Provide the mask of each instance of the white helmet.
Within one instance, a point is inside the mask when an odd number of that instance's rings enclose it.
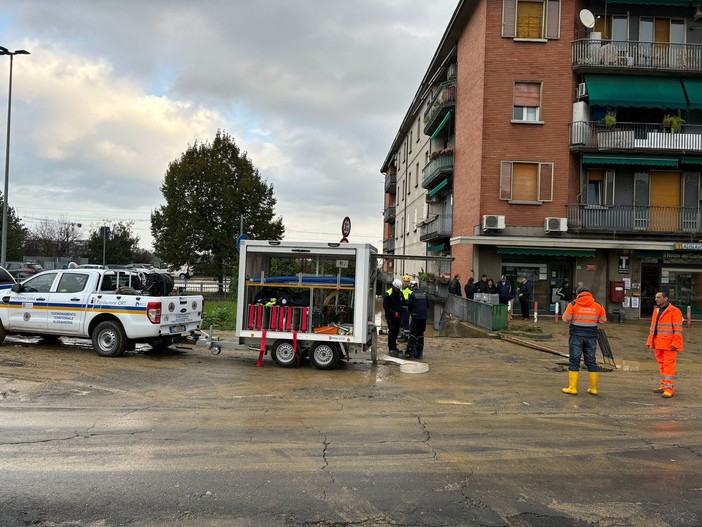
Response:
[[[402,287],[402,282],[401,280],[396,278],[397,279],[394,279],[391,286],[397,289],[401,289]]]

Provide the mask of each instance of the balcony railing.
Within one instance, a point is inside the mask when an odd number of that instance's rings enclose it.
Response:
[[[424,134],[431,135],[449,110],[455,106],[456,96],[456,84],[455,79],[444,83],[439,86],[435,95],[430,102],[429,107],[424,114]]]
[[[436,217],[420,226],[420,241],[425,242],[432,241],[441,238],[447,238],[451,236],[452,222],[452,215],[448,214],[449,215],[437,215]]]
[[[697,235],[702,233],[702,209],[693,207],[634,206],[624,206],[620,205],[608,206],[577,204],[567,205],[568,229],[578,231],[604,232],[615,233],[636,233],[669,234],[692,233]]]
[[[612,69],[649,70],[680,72],[702,72],[702,44],[680,44],[661,42],[619,41],[583,39],[572,42],[572,51],[573,69]]]
[[[396,194],[397,178],[395,173],[391,173],[386,175],[385,182],[385,193]]]
[[[454,157],[453,152],[440,155],[434,159],[433,159],[423,168],[422,175],[422,187],[426,189],[430,189],[438,183],[441,175],[453,173],[454,167]]]
[[[384,222],[387,223],[393,223],[396,215],[396,209],[395,205],[387,207],[384,211]]]
[[[386,253],[390,253],[394,251],[394,238],[392,237],[383,240],[383,252]]]
[[[683,152],[687,153],[702,152],[702,125],[683,125],[681,132],[671,132],[670,128],[665,128],[659,123],[618,123],[609,130],[602,122],[582,121],[570,123],[570,149],[576,151],[603,151],[670,152]]]

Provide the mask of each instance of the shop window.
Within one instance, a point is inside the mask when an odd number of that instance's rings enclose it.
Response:
[[[543,202],[549,202],[553,200],[553,177],[554,167],[553,163],[535,163],[502,161],[501,166],[499,199],[517,203],[539,204]]]
[[[513,121],[524,122],[541,122],[541,102],[542,84],[539,82],[515,82],[513,90]]]
[[[519,39],[540,40],[559,38],[560,24],[560,0],[503,0],[503,19],[502,36]]]

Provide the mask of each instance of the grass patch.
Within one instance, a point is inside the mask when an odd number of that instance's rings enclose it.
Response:
[[[202,324],[202,328],[206,330],[213,326],[217,329],[227,331],[231,331],[235,330],[236,318],[236,303],[232,301],[205,301],[205,310]]]

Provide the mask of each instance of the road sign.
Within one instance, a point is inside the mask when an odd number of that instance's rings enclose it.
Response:
[[[343,219],[342,224],[342,237],[346,239],[349,235],[351,230],[351,221],[349,217],[348,216]]]
[[[240,245],[242,241],[250,239],[249,238],[249,236],[245,234],[241,234],[237,237],[236,244],[236,249],[238,250],[240,249]]]

